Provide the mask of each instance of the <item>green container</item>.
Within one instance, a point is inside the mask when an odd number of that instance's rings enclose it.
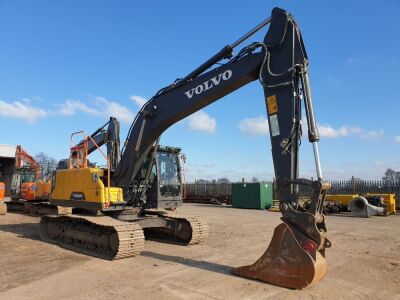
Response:
[[[273,196],[272,181],[267,183],[232,183],[232,206],[236,208],[243,208],[264,209],[269,209],[272,205]]]

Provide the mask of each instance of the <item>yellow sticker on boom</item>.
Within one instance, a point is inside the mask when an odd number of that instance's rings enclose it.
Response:
[[[268,109],[269,115],[274,114],[278,112],[277,104],[276,100],[276,96],[274,95],[267,97]]]

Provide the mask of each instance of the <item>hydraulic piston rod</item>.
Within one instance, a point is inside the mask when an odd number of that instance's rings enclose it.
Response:
[[[240,38],[230,45],[228,45],[223,48],[216,54],[204,63],[189,74],[179,81],[182,84],[196,77],[212,66],[219,61],[225,58],[230,58],[232,55],[233,49],[258,31],[271,22],[272,17],[269,17]]]

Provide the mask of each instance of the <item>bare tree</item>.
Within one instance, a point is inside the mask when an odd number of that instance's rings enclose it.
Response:
[[[228,178],[222,177],[224,178],[220,178],[216,181],[219,183],[230,183],[230,180]]]
[[[43,177],[46,177],[51,175],[52,171],[54,171],[56,169],[57,165],[57,161],[55,158],[51,157],[47,154],[43,152],[38,152],[34,157],[34,158],[39,165],[41,169],[41,173]]]
[[[383,178],[381,179],[384,181],[400,181],[400,172],[397,172],[389,168],[390,169],[387,169]]]

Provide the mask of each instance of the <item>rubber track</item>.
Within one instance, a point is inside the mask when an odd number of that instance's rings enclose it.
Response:
[[[202,219],[196,216],[184,215],[179,213],[173,212],[168,212],[167,214],[163,214],[159,216],[175,219],[183,220],[187,221],[190,225],[192,230],[192,233],[190,241],[186,241],[186,244],[189,245],[198,244],[202,242],[206,239],[208,238],[208,226],[206,222]]]
[[[102,216],[79,216],[73,215],[65,216],[49,215],[41,217],[40,228],[40,236],[43,241],[55,244],[64,248],[88,255],[89,255],[109,260],[116,260],[136,256],[144,249],[144,236],[143,231],[138,224],[118,221],[110,217]],[[46,231],[46,223],[53,221],[61,223],[72,220],[85,223],[88,222],[97,226],[112,228],[118,235],[119,244],[118,251],[116,252],[109,249],[98,249],[96,252],[88,247],[87,243],[83,243],[78,246],[74,243],[68,243],[62,240],[50,238]]]

